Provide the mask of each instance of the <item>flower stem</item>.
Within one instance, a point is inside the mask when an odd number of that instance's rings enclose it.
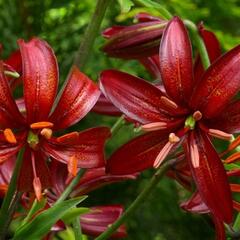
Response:
[[[166,172],[175,162],[177,160],[169,160],[159,168],[153,176],[148,184],[144,189],[126,210],[123,214],[116,222],[109,226],[109,228],[99,236],[94,240],[104,240],[109,238],[131,215],[146,199],[155,188],[155,187]]]
[[[18,201],[20,198],[19,197],[20,193],[16,192],[17,186],[17,181],[23,160],[24,148],[23,148],[19,151],[18,155],[13,173],[8,187],[8,190],[3,201],[0,212],[0,239],[5,239],[5,235],[7,231],[9,224],[10,224],[13,213],[12,213],[16,206]]]
[[[76,217],[72,224],[75,237],[75,239],[80,240],[82,240],[82,233],[81,229],[80,220],[78,216],[77,219]]]
[[[118,118],[118,119],[114,124],[111,129],[112,136],[113,135],[117,133],[117,132],[125,123],[124,115],[122,115],[122,116]]]
[[[191,33],[193,37],[193,41],[194,40],[199,52],[200,56],[204,69],[206,69],[210,66],[210,62],[207,50],[203,40],[199,34],[197,26],[191,21],[189,20],[184,20],[184,22],[187,27]]]
[[[77,174],[76,176],[67,187],[56,202],[54,203],[57,204],[63,202],[69,195],[73,190],[74,188],[78,183],[81,178],[84,174],[85,173],[85,169],[80,169]]]
[[[96,38],[99,33],[99,29],[107,8],[111,0],[98,0],[96,5],[95,10],[89,22],[89,24],[85,32],[83,39],[77,52],[74,60],[74,64],[79,68],[82,70],[84,67],[87,61],[87,59],[92,48],[95,40]]]

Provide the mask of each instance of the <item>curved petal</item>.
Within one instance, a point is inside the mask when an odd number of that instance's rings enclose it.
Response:
[[[233,205],[230,188],[225,170],[221,161],[217,153],[211,143],[209,139],[205,133],[199,130],[196,130],[191,132],[188,138],[188,143],[186,146],[186,153],[192,173],[198,189],[200,195],[202,199],[214,216],[220,220],[227,223],[231,223],[233,219]]]
[[[101,73],[100,78],[100,87],[102,91],[108,99],[128,117],[137,121],[142,124],[160,121],[168,123],[175,122],[168,116],[170,115],[169,111],[165,110],[161,98],[164,94],[158,89],[154,86],[147,82],[142,79],[136,77],[116,70],[106,70]],[[171,113],[176,115],[181,112],[182,108],[181,110],[175,109],[174,113]]]
[[[219,129],[219,130],[230,133],[236,133],[240,132],[240,100],[236,100],[236,101],[230,103],[219,116],[211,120],[208,125],[211,128]]]
[[[102,94],[101,94],[98,100],[94,106],[91,111],[100,114],[114,116],[121,116],[122,114],[122,112],[117,108]]]
[[[111,38],[112,37],[117,34],[124,29],[128,27],[127,26],[123,26],[115,25],[117,26],[113,26],[106,29],[102,32],[102,36],[107,39]]]
[[[188,35],[187,31],[181,19],[174,17],[169,23],[164,31],[160,46],[159,57],[160,55],[160,69],[163,82],[167,93],[174,101],[180,105],[187,104],[192,92],[193,86],[193,73],[191,44]]]
[[[97,86],[87,76],[82,73],[74,66],[71,71],[70,75],[69,75],[67,80],[66,85],[63,89],[62,93],[59,96],[59,100],[56,107],[54,111],[50,117],[50,121],[54,123],[54,129],[63,129],[68,127],[79,121],[81,119],[88,113],[97,101],[100,95],[100,91],[99,91]]]
[[[86,194],[89,192],[99,188],[106,185],[122,181],[132,179],[130,180],[136,179],[137,175],[138,174],[118,175],[106,174],[105,169],[104,167],[101,168],[89,169],[84,175],[81,179],[77,186],[75,188],[72,194],[72,196],[77,196]]]
[[[4,71],[2,62],[0,62],[0,129],[15,127],[22,127],[24,124],[24,119],[18,109],[10,90],[9,85],[3,71]]]
[[[215,117],[221,113],[227,105],[232,98],[236,95],[240,88],[240,67],[239,69],[240,61],[240,45],[239,45],[216,60],[207,70],[203,76],[201,80],[197,85],[191,99],[190,104],[193,109],[201,111],[205,118],[211,118]]]
[[[27,120],[29,124],[40,121],[47,120],[55,98],[58,86],[58,68],[56,58],[51,48],[45,41],[35,38],[30,41],[26,43],[22,40],[18,41],[22,58],[23,70],[22,77],[24,85],[24,98],[26,106],[27,116]]]
[[[92,236],[97,236],[101,234],[103,232],[121,216],[123,212],[123,207],[120,205],[107,205],[109,206],[104,206],[92,207],[90,213],[82,214],[80,217],[81,226],[84,234],[86,234]],[[121,225],[111,237],[114,238],[123,238],[127,236],[125,226]]]
[[[105,127],[98,127],[89,129],[79,133],[78,137],[74,140],[70,141],[66,137],[66,141],[60,141],[57,139],[52,139],[43,143],[43,148],[46,154],[63,163],[68,164],[71,157],[75,157],[77,159],[79,168],[91,168],[100,167],[105,165],[104,152],[104,147],[105,141],[109,138],[111,134],[109,128]]]
[[[131,174],[142,171],[149,168],[153,167],[153,164],[157,156],[164,146],[168,141],[168,133],[170,132],[164,131],[157,131],[155,132],[148,133],[135,138],[122,146],[113,153],[112,156],[108,159],[106,168],[108,173],[115,174]]]
[[[211,63],[215,61],[221,54],[221,49],[220,44],[216,36],[213,32],[209,31],[204,28],[203,24],[200,24],[199,27],[199,33],[201,36],[203,40],[207,50],[209,58]],[[196,82],[200,81],[201,78],[204,72],[204,68],[203,68],[200,56],[198,53],[194,66],[194,81]]]

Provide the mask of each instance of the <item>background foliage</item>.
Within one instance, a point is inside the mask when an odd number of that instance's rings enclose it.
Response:
[[[2,56],[6,57],[17,47],[16,40],[20,38],[28,39],[35,35],[48,41],[55,51],[59,63],[61,84],[66,77],[73,60],[74,52],[78,49],[80,41],[95,5],[95,1],[83,0],[79,1],[75,0],[44,0],[40,1],[30,0],[0,0],[0,40],[4,48]],[[129,240],[157,240],[214,239],[214,232],[209,218],[196,216],[183,212],[178,206],[179,202],[187,197],[186,193],[174,182],[166,178],[162,181],[146,203],[139,209],[128,223],[129,231]],[[203,20],[208,28],[215,31],[220,40],[223,49],[228,50],[240,42],[240,0],[183,0],[160,0],[162,4],[172,13],[191,20],[197,23]],[[132,201],[151,176],[152,172],[150,169],[142,174],[139,181],[120,183],[114,186],[108,186],[95,192],[89,197],[88,204],[97,204],[122,203],[126,206]],[[107,68],[117,68],[150,80],[150,77],[136,61],[124,61],[107,58],[99,49],[104,41],[99,34],[90,58],[84,70],[95,82],[100,71]],[[126,24],[132,22],[132,18],[137,12],[147,10],[143,8],[135,8],[127,13],[121,13],[117,0],[113,0],[102,25],[102,29],[115,24]],[[75,128],[81,129],[98,125],[106,125],[111,126],[116,120],[112,117],[103,117],[92,113]],[[107,144],[107,155],[135,134],[128,129],[132,126],[126,126]],[[152,14],[158,15],[157,11],[153,9]]]

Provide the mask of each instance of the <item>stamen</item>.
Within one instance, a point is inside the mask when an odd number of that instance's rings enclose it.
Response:
[[[237,152],[233,154],[227,158],[224,162],[228,164],[235,162],[238,160],[240,160],[240,152]]]
[[[232,192],[235,192],[240,193],[240,185],[238,184],[230,184],[230,188]]]
[[[53,123],[49,122],[48,122],[42,121],[44,122],[40,122],[32,123],[30,126],[31,129],[38,129],[47,128],[51,128],[55,125]]]
[[[76,156],[72,156],[72,158],[71,156],[68,162],[68,171],[72,176],[76,176],[77,174],[78,158],[77,160]]]
[[[66,134],[57,138],[57,140],[56,138],[57,142],[62,143],[72,143],[78,140],[79,136],[79,133],[77,132],[73,132]]]
[[[200,111],[196,111],[193,113],[193,117],[195,121],[197,121],[201,120],[202,116],[202,113]]]
[[[40,201],[42,197],[42,187],[41,182],[38,176],[37,175],[35,161],[35,157],[33,152],[31,152],[31,156],[32,166],[34,179],[33,180],[33,186],[36,197],[38,201]]]
[[[46,139],[50,139],[52,136],[53,131],[49,128],[43,128],[40,133],[40,134],[46,138]]]
[[[174,145],[173,143],[169,142],[167,142],[165,146],[162,149],[156,158],[153,165],[154,168],[158,168],[165,159],[168,154]]]
[[[199,154],[196,143],[194,141],[190,146],[190,150],[191,160],[194,168],[198,168],[199,167],[200,157],[199,159]]]
[[[4,73],[5,75],[11,77],[15,78],[19,78],[20,76],[20,74],[19,73],[15,71],[11,71],[5,70]]]
[[[217,129],[209,129],[208,133],[210,133],[208,134],[217,138],[230,141],[233,137],[233,135],[222,131]]]
[[[38,201],[41,201],[42,195],[42,187],[40,179],[37,177],[33,179],[33,186],[36,197]]]
[[[240,135],[229,145],[228,150],[229,151],[231,151],[236,148],[240,145]]]
[[[4,135],[4,136],[7,142],[11,143],[16,144],[17,142],[16,138],[14,134],[10,128],[7,128],[3,131]]]
[[[150,131],[153,131],[165,129],[167,128],[167,124],[164,122],[154,122],[152,123],[146,124],[141,126],[141,129],[144,131],[148,131],[146,132]]]
[[[174,102],[168,98],[164,96],[162,96],[161,99],[162,103],[166,106],[170,108],[177,109],[178,107],[178,105]]]
[[[169,136],[169,142],[172,143],[176,143],[180,141],[180,138],[176,135],[174,134],[176,133],[170,133]]]
[[[0,184],[0,193],[3,193],[5,196],[5,192],[6,193],[8,189],[8,185],[2,184]]]

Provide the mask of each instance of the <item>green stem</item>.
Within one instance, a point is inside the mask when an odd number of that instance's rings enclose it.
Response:
[[[107,239],[124,223],[131,215],[146,199],[155,188],[155,187],[166,172],[175,162],[175,160],[172,160],[168,161],[159,168],[153,176],[148,184],[145,188],[132,203],[126,210],[123,214],[116,222],[109,226],[109,228],[98,237],[94,240],[103,240]]]
[[[74,188],[79,182],[81,178],[84,174],[85,173],[85,169],[80,169],[77,174],[76,176],[67,187],[56,202],[54,203],[57,204],[63,202],[69,195],[73,190]]]
[[[165,8],[158,3],[151,0],[133,0],[133,2],[137,5],[141,6],[142,7],[153,8],[157,9],[160,14],[167,19],[171,19],[172,18],[172,14]]]
[[[15,198],[21,194],[16,192],[17,186],[17,181],[23,160],[24,148],[23,148],[19,151],[18,155],[13,173],[8,187],[8,190],[3,201],[0,212],[0,239],[5,239],[5,234],[9,225],[10,221],[11,223],[12,214],[8,214],[11,213],[13,208],[15,209],[17,203],[13,201],[17,199]],[[18,200],[20,199],[18,198],[17,198]]]
[[[99,33],[99,29],[107,8],[111,0],[98,0],[93,14],[91,20],[90,18],[89,24],[86,30],[82,41],[80,45],[79,49],[76,54],[74,62],[75,65],[82,70],[84,67],[87,61],[90,52],[93,46],[95,40]]]
[[[112,127],[111,130],[112,135],[116,134],[117,132],[125,123],[124,115],[122,115],[122,116],[118,118],[118,119]]]
[[[24,219],[21,224],[22,224],[22,226],[28,222],[32,217],[34,213],[35,213],[37,208],[38,208],[38,203],[37,199],[35,199],[31,208],[26,217],[25,219],[24,217]]]
[[[184,20],[185,25],[187,26],[192,35],[193,39],[194,40],[199,52],[200,56],[204,69],[206,69],[210,66],[210,62],[207,50],[203,40],[199,34],[198,28],[197,27],[194,23],[189,20]]]
[[[81,229],[80,220],[78,216],[77,219],[76,217],[72,224],[75,237],[75,240],[82,240],[82,233]]]

